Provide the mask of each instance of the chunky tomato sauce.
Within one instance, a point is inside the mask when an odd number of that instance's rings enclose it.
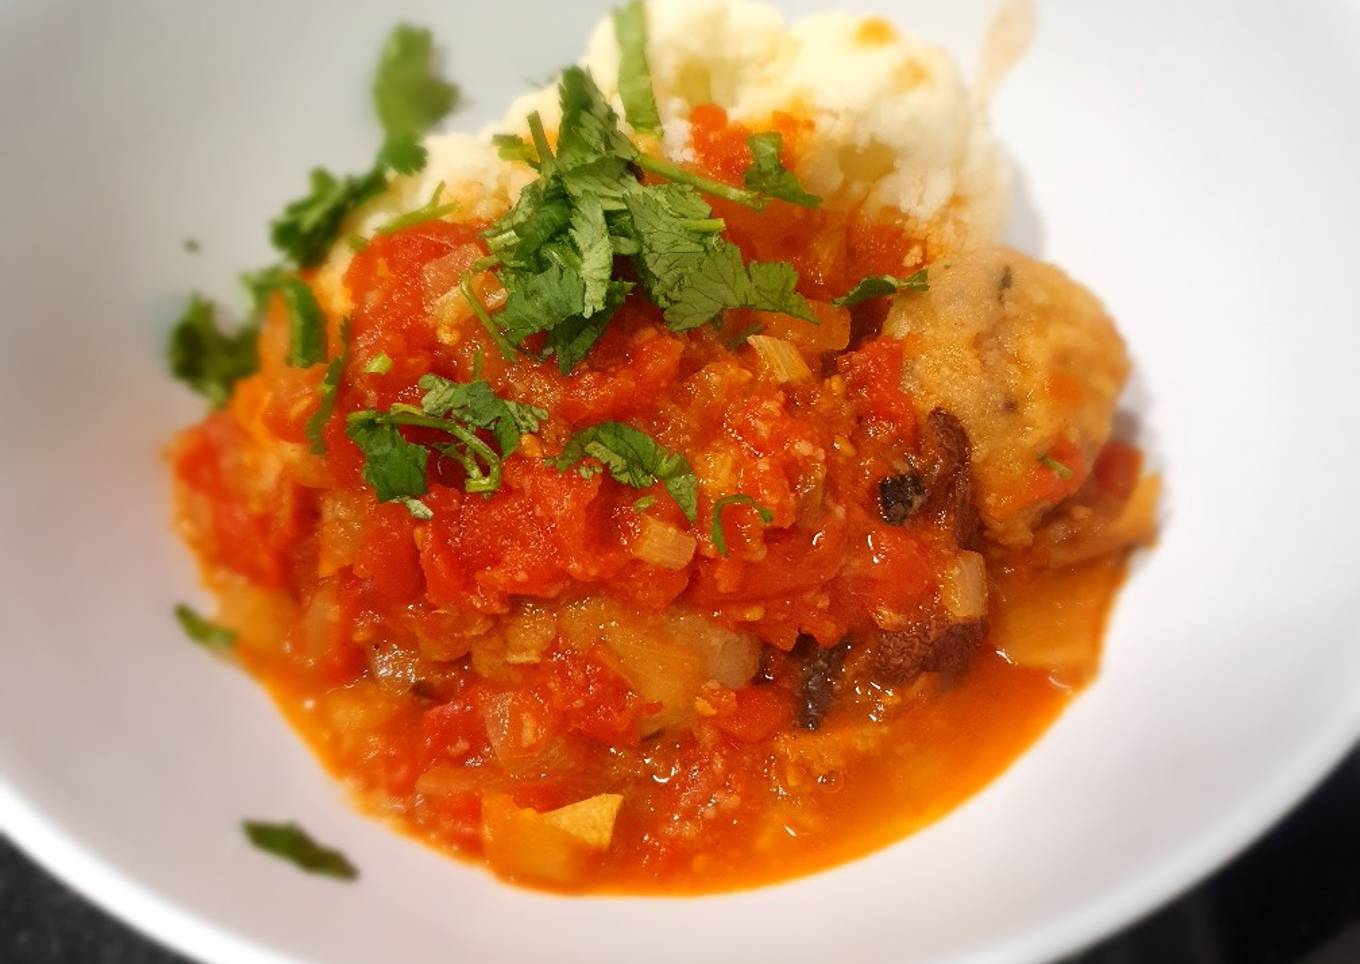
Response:
[[[728,311],[720,327],[672,334],[647,298],[634,293],[572,374],[526,355],[509,362],[465,308],[455,284],[485,250],[478,226],[434,221],[372,239],[347,268],[350,351],[321,456],[307,442],[324,366],[286,366],[286,318],[273,311],[260,338],[261,371],[237,385],[228,407],[186,431],[173,450],[183,529],[221,600],[220,620],[237,631],[240,662],[264,682],[321,758],[367,805],[426,841],[528,884],[573,890],[706,891],[768,882],[864,854],[938,817],[1000,772],[1046,725],[1094,668],[1105,613],[1122,571],[1122,552],[1054,570],[987,548],[970,505],[967,442],[949,413],[918,413],[900,374],[912,341],[881,335],[887,298],[843,309],[830,301],[868,273],[905,273],[930,260],[926,239],[883,215],[803,209],[777,201],[761,212],[714,201],[746,258],[792,261],[821,324],[747,310]],[[347,412],[420,403],[419,378],[431,372],[460,383],[483,377],[499,396],[544,409],[549,417],[505,460],[498,490],[469,494],[457,459],[431,459],[426,519],[376,497],[346,429]],[[634,489],[600,472],[562,471],[547,462],[578,428],[624,421],[689,459],[699,483],[697,522],[691,523],[661,485]],[[745,130],[711,106],[693,115],[697,168],[735,184],[750,161]],[[1091,472],[1068,458],[1075,481],[1039,471],[1040,489],[1013,494],[1020,503],[1052,498],[1055,484],[1125,501],[1138,474],[1136,454],[1117,449]],[[806,373],[783,371],[742,337],[755,329],[795,347]],[[797,152],[799,121],[776,115],[788,152]],[[1049,621],[1056,579],[1066,608],[1060,625]],[[483,273],[475,285],[494,308],[495,276]]]

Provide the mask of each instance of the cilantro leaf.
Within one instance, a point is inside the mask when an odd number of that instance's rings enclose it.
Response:
[[[627,4],[613,11],[613,22],[620,55],[618,78],[618,88],[628,122],[636,131],[652,134],[661,134],[661,123],[654,94],[651,76],[646,54],[646,12],[642,0],[631,0]]]
[[[750,280],[742,261],[740,252],[735,245],[724,241],[707,252],[690,267],[678,286],[667,295],[668,304],[664,306],[663,316],[671,330],[681,332],[707,324],[717,318],[725,308],[743,306],[751,300]]]
[[[292,863],[306,872],[346,880],[357,879],[358,871],[342,852],[320,844],[296,823],[275,823],[245,820],[242,825],[245,834],[250,843],[258,849]]]
[[[195,294],[181,317],[170,332],[166,352],[167,361],[172,375],[206,398],[214,409],[225,405],[236,382],[258,370],[257,342],[258,326],[246,326],[231,334],[225,334],[216,326],[214,302]]]
[[[603,208],[598,198],[588,195],[579,199],[571,214],[570,236],[580,256],[580,272],[584,286],[582,316],[588,318],[605,307],[613,266],[613,250]]]
[[[390,168],[400,174],[414,174],[423,169],[427,160],[427,151],[417,136],[401,134],[388,136],[382,144],[376,158],[374,172],[369,175],[377,178],[382,168]]]
[[[431,31],[401,23],[391,31],[382,49],[374,79],[372,93],[376,112],[389,138],[406,138],[414,142],[456,107],[460,94],[457,87],[440,79],[432,70],[433,45]]]
[[[708,220],[712,210],[695,192],[680,185],[664,184],[642,187],[624,199],[632,221],[628,228],[639,244],[639,268],[649,292],[658,305],[665,309],[671,305],[691,274],[699,268],[714,250],[715,240],[710,233],[691,230],[690,222]]]
[[[306,367],[325,360],[327,348],[326,319],[310,287],[282,265],[274,265],[255,272],[248,272],[242,275],[242,280],[251,296],[254,314],[259,319],[267,310],[269,296],[276,294],[281,298],[289,317],[290,339],[287,361],[292,367]]]
[[[360,204],[381,192],[386,182],[383,167],[378,167],[362,176],[338,178],[322,168],[312,169],[308,194],[287,204],[283,213],[271,223],[271,240],[275,247],[300,266],[308,267],[321,261],[337,235],[346,216]]]
[[[821,198],[806,191],[795,174],[784,166],[781,159],[783,139],[779,132],[766,132],[751,135],[747,140],[754,160],[743,176],[746,187],[770,197],[781,199],[800,206],[815,208],[820,206]]]
[[[807,302],[795,289],[798,277],[794,267],[786,262],[752,262],[747,267],[751,283],[746,302],[740,307],[783,313],[817,325],[819,320]]]
[[[227,650],[234,646],[236,639],[235,631],[208,620],[186,604],[175,605],[174,614],[181,627],[189,638],[210,650]]]
[[[518,447],[522,434],[535,432],[549,414],[541,408],[500,398],[485,380],[479,379],[466,383],[458,383],[431,373],[422,376],[418,384],[426,392],[422,400],[422,409],[426,414],[437,417],[455,417],[474,427],[490,429],[496,437],[503,456],[509,456]]]
[[[753,507],[763,525],[770,525],[774,518],[773,513],[749,495],[741,493],[722,496],[714,503],[710,531],[711,538],[720,556],[727,557],[729,552],[722,523],[722,512],[728,505],[743,504]]]
[[[308,367],[326,359],[327,349],[326,319],[309,286],[299,279],[293,278],[276,283],[275,289],[282,299],[288,312],[290,328],[290,340],[287,360],[289,365],[296,367]]]
[[[559,95],[562,111],[557,147],[556,161],[563,171],[608,155],[631,159],[638,155],[637,148],[618,130],[618,117],[588,72],[581,68],[573,66],[563,70],[559,84]]]
[[[348,416],[346,432],[364,454],[363,478],[373,487],[380,501],[420,496],[426,492],[426,469],[429,453],[425,447],[407,441],[395,425],[381,421],[380,413],[369,411],[353,412]]]
[[[711,208],[692,190],[680,184],[645,186],[626,199],[640,248],[640,274],[673,331],[685,331],[713,321],[724,309],[741,307],[782,312],[814,323],[818,320],[805,300],[794,289],[798,278],[792,266],[781,262],[743,264],[739,248],[712,232]]]
[[[626,210],[625,198],[641,186],[626,160],[617,156],[606,155],[560,172],[559,176],[563,186],[569,195],[579,203],[587,198],[594,198],[606,212],[615,212]]]
[[[494,319],[512,344],[517,345],[530,335],[550,329],[569,318],[584,314],[585,283],[574,269],[551,263],[545,270],[534,274],[506,271],[501,272],[501,280],[509,292],[505,306]]]
[[[535,168],[538,168],[538,157],[532,145],[525,141],[519,136],[511,134],[497,134],[492,137],[492,143],[496,147],[500,158],[507,161],[521,161]]]
[[[548,346],[556,359],[561,374],[568,374],[585,356],[602,335],[606,326],[634,286],[631,282],[612,280],[608,285],[603,306],[588,319],[580,315],[566,320],[550,330]]]
[[[642,489],[661,481],[691,523],[697,518],[697,480],[689,463],[682,454],[666,449],[645,433],[624,423],[607,422],[584,428],[573,435],[561,453],[547,461],[560,471],[566,471],[588,457],[594,458],[604,465],[616,482]]]
[[[572,216],[572,206],[564,191],[556,179],[547,180],[541,179],[525,187],[514,208],[490,226],[483,234],[491,250],[506,267],[537,270],[541,265],[540,248],[570,224]]]
[[[432,43],[429,31],[400,24],[389,36],[381,54],[373,86],[374,103],[386,134],[373,167],[363,175],[339,177],[322,168],[312,169],[308,194],[287,204],[282,214],[272,221],[270,234],[273,245],[301,268],[319,264],[338,235],[345,218],[357,207],[379,194],[386,185],[388,168],[402,174],[413,174],[425,165],[426,151],[419,141],[427,129],[457,105],[458,89],[436,78],[430,70]]]
[[[311,442],[311,451],[317,455],[326,455],[326,447],[324,436],[324,429],[333,412],[344,370],[349,361],[350,353],[349,337],[350,333],[349,320],[345,319],[341,325],[340,332],[342,344],[341,353],[331,360],[323,376],[320,386],[320,401],[317,409],[305,425],[305,434]]]
[[[900,291],[928,291],[928,278],[926,269],[922,269],[905,278],[886,274],[866,277],[860,280],[849,292],[831,300],[835,306],[847,307],[875,298],[889,296]]]

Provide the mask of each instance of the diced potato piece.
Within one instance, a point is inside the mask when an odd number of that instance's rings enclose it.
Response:
[[[992,584],[994,601],[989,614],[990,642],[1018,665],[1050,670],[1081,680],[1093,674],[1097,667],[1099,645],[1110,601],[1124,568],[1121,556],[1109,556],[1074,567],[1001,574]]]
[[[565,885],[579,881],[587,870],[592,856],[597,850],[579,836],[549,821],[546,814],[516,806],[509,794],[489,794],[483,798],[481,835],[485,855],[490,865],[499,873],[509,878]]]
[[[616,818],[623,799],[621,794],[602,793],[542,814],[543,818],[550,824],[571,834],[592,850],[602,851],[607,849],[610,844]]]
[[[299,616],[298,606],[287,594],[279,590],[267,589],[235,574],[223,574],[215,583],[220,605],[217,621],[236,633],[237,644],[240,648],[267,655],[281,654],[287,637]]]

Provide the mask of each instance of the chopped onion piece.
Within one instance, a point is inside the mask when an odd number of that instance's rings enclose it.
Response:
[[[944,571],[941,583],[941,595],[943,603],[952,617],[961,620],[981,618],[987,614],[987,589],[985,560],[978,552],[961,551]]]
[[[697,543],[695,537],[669,524],[645,515],[640,517],[640,534],[631,547],[632,555],[643,561],[667,569],[681,569],[688,565],[694,554]]]
[[[811,377],[811,371],[799,352],[793,344],[783,339],[765,335],[752,335],[747,340],[759,357],[763,365],[774,380],[780,384],[804,380]]]

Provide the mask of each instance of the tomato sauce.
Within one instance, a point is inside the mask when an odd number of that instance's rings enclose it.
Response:
[[[772,203],[761,213],[716,200],[713,206],[748,259],[792,260],[821,325],[761,312],[729,310],[721,326],[675,335],[640,294],[628,299],[588,357],[569,375],[527,356],[508,361],[459,303],[450,281],[485,251],[477,225],[431,222],[373,238],[348,267],[350,357],[319,456],[306,443],[322,366],[300,371],[284,364],[285,318],[275,309],[261,334],[261,372],[237,385],[230,406],[186,431],[173,450],[182,528],[222,601],[220,619],[237,631],[240,663],[263,682],[324,763],[370,807],[425,841],[527,884],[574,891],[702,892],[767,883],[860,856],[930,822],[996,777],[1058,714],[1075,685],[1091,673],[1123,558],[1063,570],[1065,592],[1082,586],[1090,618],[1070,621],[1056,647],[1086,657],[1046,666],[1042,592],[1006,592],[1007,572],[1027,572],[1023,560],[987,561],[994,605],[1015,609],[1020,661],[988,644],[978,598],[957,602],[959,569],[982,564],[959,503],[946,497],[903,519],[888,519],[882,485],[919,465],[948,465],[941,425],[920,420],[900,376],[909,343],[880,336],[881,302],[841,309],[829,301],[867,273],[906,273],[926,261],[926,243],[889,218]],[[499,396],[544,409],[549,416],[505,463],[500,488],[488,495],[465,492],[456,459],[431,458],[425,520],[398,503],[379,503],[362,476],[363,458],[345,432],[346,413],[420,402],[419,377],[431,372],[459,382],[482,376]],[[691,524],[661,485],[640,489],[547,464],[575,430],[608,421],[627,422],[688,459],[698,479],[698,521]],[[693,115],[697,168],[734,184],[750,161],[746,130],[708,106]],[[808,365],[808,377],[781,380],[743,333],[755,326],[794,345]],[[1097,461],[1093,481],[1126,499],[1133,483],[1123,448]],[[943,625],[969,644],[944,655],[911,649]],[[775,115],[790,161],[799,145],[800,120]],[[966,483],[966,465],[933,470],[937,488]],[[679,564],[655,551],[658,543],[689,548]],[[1036,469],[1037,498],[1062,481]],[[720,498],[748,496],[711,521]],[[494,278],[478,280],[492,302]]]

